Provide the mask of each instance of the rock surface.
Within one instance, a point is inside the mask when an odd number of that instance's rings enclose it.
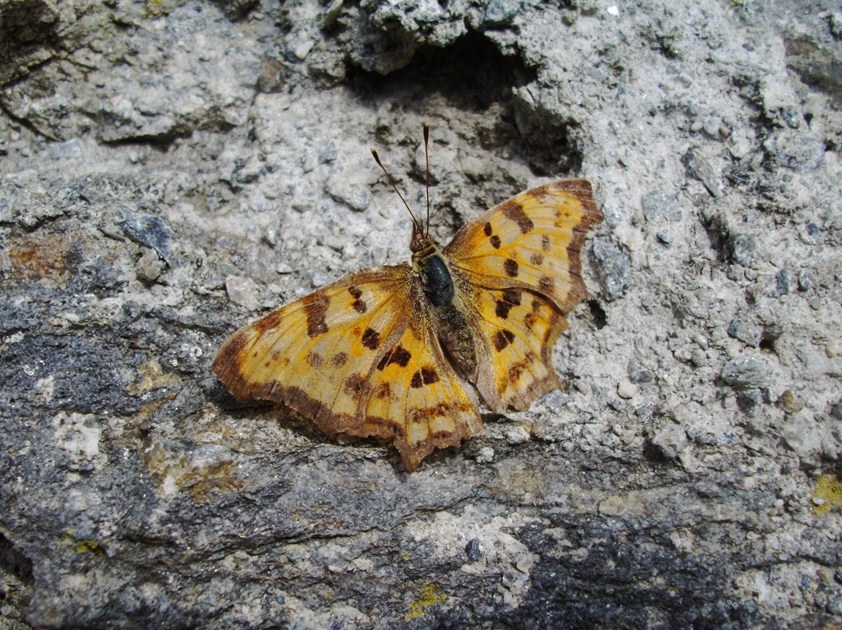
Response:
[[[842,623],[842,420],[842,199],[841,12],[830,2],[636,2],[496,0],[318,2],[314,0],[114,1],[0,0],[0,615],[3,627],[547,627],[834,627]],[[414,474],[404,474],[395,452],[371,442],[331,442],[279,409],[235,407],[207,368],[224,336],[258,314],[355,269],[407,259],[410,221],[367,154],[375,144],[414,206],[423,203],[422,120],[432,123],[433,231],[445,242],[460,223],[530,185],[565,174],[591,179],[606,220],[590,239],[584,267],[592,298],[576,310],[554,357],[568,389],[547,395],[525,413],[486,417],[486,431],[462,447],[436,453]]]

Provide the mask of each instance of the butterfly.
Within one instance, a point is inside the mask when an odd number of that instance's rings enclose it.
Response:
[[[532,188],[494,207],[462,226],[442,249],[429,234],[429,184],[427,225],[412,217],[411,262],[393,266],[376,266],[359,271],[267,314],[226,339],[212,364],[212,370],[238,400],[277,401],[315,424],[326,435],[374,436],[393,443],[410,473],[435,449],[456,445],[483,430],[478,398],[494,412],[527,409],[538,396],[563,387],[551,361],[552,346],[567,326],[566,314],[588,295],[581,273],[581,252],[588,229],[603,220],[588,181],[568,178]],[[371,151],[392,185],[406,203],[375,152]],[[429,131],[424,125],[425,154]]]

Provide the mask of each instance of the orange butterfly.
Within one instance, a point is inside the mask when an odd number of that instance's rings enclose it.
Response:
[[[592,198],[591,184],[584,180],[561,180],[525,191],[465,224],[442,250],[415,216],[410,244],[412,264],[372,267],[351,275],[272,312],[235,333],[223,344],[211,368],[237,399],[278,401],[316,424],[326,435],[376,436],[394,442],[408,471],[414,471],[422,460],[435,449],[455,445],[483,429],[474,385],[485,404],[496,412],[527,409],[536,397],[562,386],[551,362],[552,345],[567,326],[565,315],[588,294],[581,275],[580,251],[589,228],[603,219]],[[425,124],[424,137],[427,149],[428,129]]]

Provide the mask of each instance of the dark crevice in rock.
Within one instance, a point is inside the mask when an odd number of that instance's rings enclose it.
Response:
[[[349,85],[362,97],[379,101],[393,94],[410,92],[413,97],[408,102],[410,106],[421,108],[420,102],[427,102],[434,95],[439,95],[456,107],[470,111],[482,111],[494,103],[511,99],[511,89],[527,84],[535,79],[535,72],[528,68],[516,57],[507,57],[501,54],[494,44],[478,33],[472,32],[460,38],[453,44],[443,48],[424,46],[418,49],[409,65],[386,76],[349,66],[347,76]]]

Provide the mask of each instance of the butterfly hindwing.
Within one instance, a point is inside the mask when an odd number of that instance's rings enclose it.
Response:
[[[479,340],[476,347],[479,358],[479,368],[476,385],[486,402],[498,412],[510,407],[524,411],[537,396],[562,387],[553,365],[551,356],[554,343],[566,327],[566,321],[551,301],[539,294],[517,288],[503,289],[479,289],[474,304],[475,337]]]
[[[428,314],[423,309],[415,312],[400,338],[377,362],[366,380],[367,389],[361,414],[367,423],[389,425],[394,432],[395,443],[408,470],[413,471],[423,458],[437,448],[459,445],[462,439],[478,433],[482,425],[473,393],[456,373],[444,356],[427,318]]]
[[[526,191],[488,211],[462,228],[444,251],[458,282],[473,331],[478,359],[477,387],[487,404],[499,412],[510,407],[525,409],[538,396],[559,387],[560,383],[551,360],[552,345],[567,326],[565,315],[588,294],[581,275],[580,251],[588,228],[602,219],[593,199],[590,184],[583,180],[562,180]]]

